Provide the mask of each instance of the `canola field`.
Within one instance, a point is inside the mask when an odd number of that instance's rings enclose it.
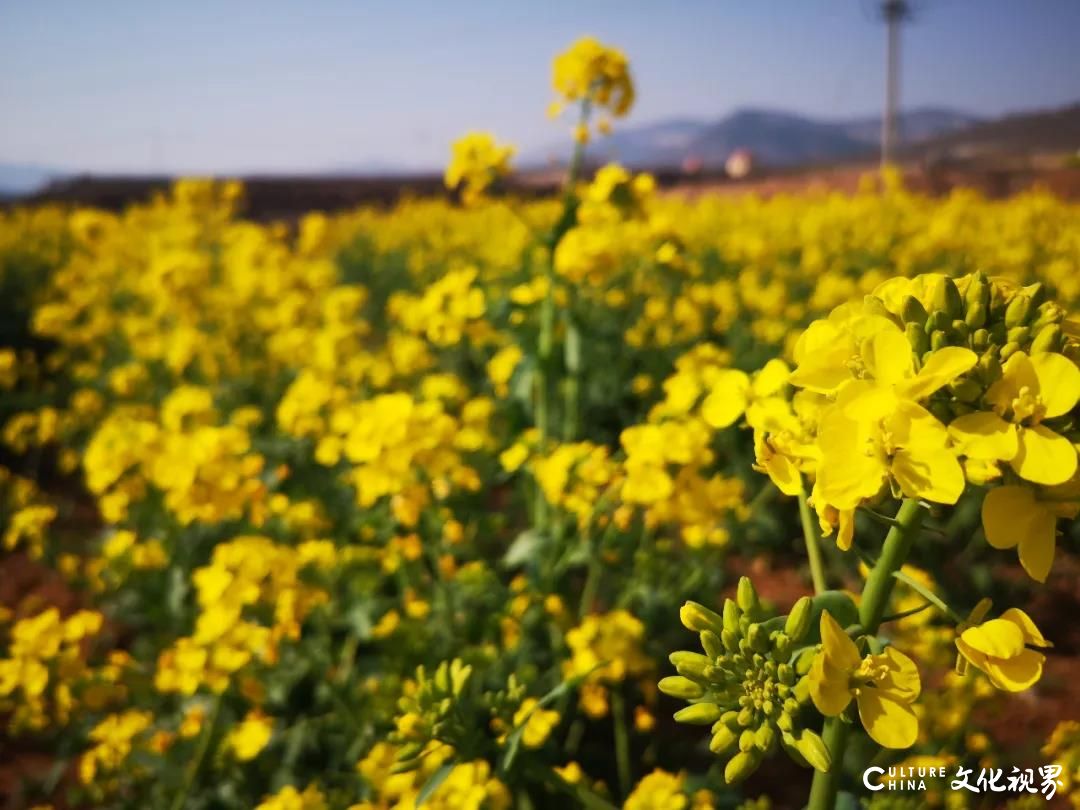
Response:
[[[660,194],[649,176],[609,165],[587,177],[579,157],[634,102],[629,67],[620,52],[585,39],[555,60],[554,85],[562,106],[577,115],[577,152],[562,196],[528,202],[498,193],[513,152],[482,133],[459,140],[446,176],[454,199],[424,199],[271,225],[245,220],[240,184],[192,179],[118,214],[84,208],[22,207],[0,212],[0,621],[0,789],[12,807],[520,810],[566,807],[639,810],[1043,806],[1050,792],[1080,807],[1080,728],[1069,683],[1079,649],[1066,598],[1076,599],[1080,366],[1080,207],[1037,192],[996,202],[962,190],[937,200],[907,192],[892,173],[870,178],[857,194],[681,199]],[[869,765],[948,769],[921,793],[870,792],[862,776]],[[947,789],[956,773],[999,770],[1004,793]]]

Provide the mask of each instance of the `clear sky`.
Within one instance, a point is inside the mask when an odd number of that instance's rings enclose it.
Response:
[[[547,120],[551,57],[579,35],[590,34],[623,48],[630,58],[640,95],[629,124],[686,116],[713,119],[742,106],[776,107],[826,118],[876,113],[882,96],[884,32],[873,13],[874,0],[456,0],[156,0],[0,0],[0,162],[97,171],[233,172],[332,169],[383,163],[418,168],[442,165],[450,140],[467,129],[487,129],[527,150],[563,138],[562,124]],[[1080,99],[1080,0],[916,0],[918,18],[904,31],[904,107],[934,103],[983,114],[1056,106]]]

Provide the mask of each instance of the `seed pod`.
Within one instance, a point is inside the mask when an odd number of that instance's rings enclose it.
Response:
[[[831,766],[831,757],[828,750],[820,736],[811,730],[804,730],[796,740],[795,745],[797,749],[811,766],[826,774]]]
[[[926,321],[928,314],[926,310],[918,299],[913,296],[909,295],[904,298],[901,313],[901,319],[905,325],[914,323],[921,327]]]
[[[697,602],[687,601],[680,610],[680,620],[686,628],[696,632],[708,630],[719,633],[723,628],[723,621],[720,616]]]
[[[659,682],[658,687],[661,692],[671,697],[684,700],[695,700],[704,696],[705,689],[699,684],[683,676],[669,676],[664,678]]]
[[[760,763],[760,754],[754,751],[737,753],[727,764],[724,773],[725,781],[729,784],[734,784],[743,781],[755,771]]]
[[[1007,328],[1011,328],[1023,325],[1027,320],[1032,307],[1032,299],[1024,294],[1021,293],[1014,296],[1006,309],[1004,322]]]
[[[725,726],[721,725],[719,729],[715,729],[709,746],[710,750],[715,754],[720,755],[725,753],[733,747],[738,739],[738,735],[734,732]]]
[[[669,660],[680,675],[699,681],[704,680],[704,670],[710,663],[710,659],[704,655],[688,651],[679,651],[669,654]]]
[[[683,708],[674,714],[674,719],[678,722],[696,725],[710,725],[717,722],[721,714],[721,708],[713,703],[697,703]]]
[[[749,578],[744,576],[740,578],[737,589],[737,602],[740,609],[745,613],[754,616],[758,612],[760,605],[757,595],[752,582]]]
[[[723,656],[724,652],[724,647],[720,638],[716,633],[711,630],[705,630],[700,633],[699,637],[701,645],[708,657],[714,660]]]
[[[1064,334],[1060,324],[1054,323],[1049,323],[1040,329],[1031,344],[1031,353],[1046,352],[1058,352],[1064,347]]]

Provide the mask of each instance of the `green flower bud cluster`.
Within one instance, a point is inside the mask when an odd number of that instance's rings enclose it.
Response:
[[[718,755],[729,757],[724,771],[727,783],[739,782],[752,774],[764,759],[782,747],[798,762],[825,771],[830,766],[829,752],[818,734],[801,726],[801,715],[810,698],[805,677],[811,657],[794,655],[811,629],[813,608],[811,598],[800,599],[787,617],[767,617],[751,581],[744,576],[739,582],[736,599],[725,601],[722,616],[695,602],[687,602],[679,613],[684,626],[698,633],[705,654],[685,651],[672,653],[670,660],[679,674],[659,681],[660,691],[691,704],[673,715],[678,722],[711,726],[710,749]]]
[[[979,402],[989,387],[1002,377],[1002,365],[1013,353],[1063,352],[1068,341],[1063,326],[1066,311],[1048,298],[1047,290],[1041,282],[1022,287],[1014,287],[977,272],[954,281],[944,277],[932,287],[931,300],[927,303],[912,295],[904,297],[898,316],[915,356],[925,362],[933,352],[948,346],[967,347],[979,356],[977,364],[970,372],[937,393],[930,401],[929,409],[944,422],[979,409]],[[872,300],[883,309],[885,305],[878,299]]]
[[[472,701],[471,677],[474,669],[457,658],[449,662],[443,661],[431,674],[422,666],[417,669],[415,688],[398,700],[398,728],[389,735],[389,740],[400,746],[393,772],[399,773],[413,770],[418,767],[431,741],[446,743],[459,750],[475,735],[477,725],[468,719],[473,713],[466,708]]]

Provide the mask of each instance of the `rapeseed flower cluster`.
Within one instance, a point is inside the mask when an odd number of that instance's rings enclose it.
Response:
[[[906,191],[892,176],[847,195],[820,192],[770,197],[660,195],[653,177],[610,164],[585,177],[580,149],[559,198],[520,200],[499,193],[513,150],[475,133],[457,144],[445,180],[461,194],[266,224],[246,219],[241,185],[190,179],[122,211],[19,206],[0,213],[0,563],[0,697],[5,751],[27,745],[72,762],[72,779],[20,777],[27,802],[103,806],[225,806],[315,810],[577,806],[690,809],[743,806],[743,780],[781,750],[815,772],[814,810],[827,806],[828,786],[861,789],[843,754],[885,747],[957,763],[1001,754],[980,723],[1012,692],[1047,689],[1057,629],[1041,605],[1001,606],[1065,571],[1077,512],[1077,328],[1080,209],[1040,191],[994,202],[967,191],[936,199]],[[635,94],[626,58],[619,50],[586,38],[555,61],[555,93],[580,112],[579,142],[630,110]],[[782,570],[805,589],[791,540],[802,530],[815,596],[769,599]],[[1063,725],[1046,749],[1075,776],[1073,733]],[[1012,547],[1032,581],[994,582]],[[672,733],[665,711],[709,734]],[[702,649],[674,653],[690,628]],[[775,581],[735,585],[735,570]]]

